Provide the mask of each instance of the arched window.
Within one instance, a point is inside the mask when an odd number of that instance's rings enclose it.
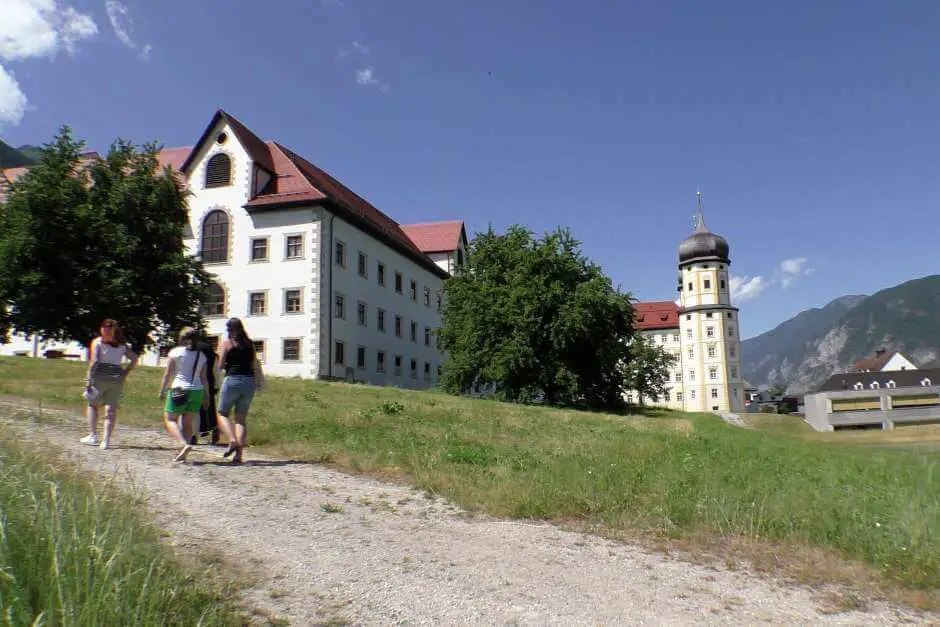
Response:
[[[231,184],[231,159],[226,153],[218,153],[209,158],[206,168],[206,176],[205,187],[208,188],[226,186]]]
[[[208,286],[207,291],[206,300],[203,307],[202,314],[207,317],[212,316],[225,316],[225,293],[223,288],[215,282]]]
[[[223,210],[215,210],[207,214],[203,222],[201,256],[204,263],[223,263],[228,261],[229,237],[229,217]]]

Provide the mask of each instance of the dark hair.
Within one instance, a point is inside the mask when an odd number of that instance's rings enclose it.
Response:
[[[228,338],[233,341],[233,343],[239,346],[253,349],[253,344],[250,338],[245,331],[242,321],[238,318],[233,317],[226,322],[226,326]]]
[[[112,328],[112,340],[107,343],[115,347],[119,346],[125,342],[125,337],[123,331],[118,323],[115,319],[107,318],[103,320],[100,326],[102,328]]]
[[[199,333],[192,327],[186,327],[182,328],[179,335],[179,344],[185,344],[189,350],[199,350],[200,339],[199,338]]]

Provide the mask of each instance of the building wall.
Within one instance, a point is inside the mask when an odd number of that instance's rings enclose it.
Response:
[[[680,345],[683,369],[683,408],[687,411],[742,411],[744,407],[744,394],[740,368],[740,345],[737,312],[731,305],[727,264],[705,260],[680,266],[679,273],[682,289],[680,293]],[[694,309],[706,305],[706,309]]]
[[[324,243],[332,248],[332,260],[322,265],[327,285],[332,281],[326,332],[332,335],[332,342],[324,341],[322,361],[331,365],[328,371],[333,377],[349,377],[350,367],[354,379],[378,385],[392,385],[409,388],[428,388],[438,381],[438,367],[443,364],[444,355],[437,347],[437,330],[440,325],[438,301],[443,285],[443,280],[422,266],[366,233],[337,217],[325,222],[328,236],[332,228],[332,241]],[[340,263],[337,253],[337,243],[342,243],[346,263]],[[343,317],[337,316],[337,296],[343,298]],[[379,283],[378,263],[384,264],[384,285]],[[359,254],[365,255],[365,275],[360,274]],[[343,342],[343,360],[339,363],[336,342]],[[378,318],[380,309],[384,314],[384,330],[379,329]],[[401,336],[396,336],[396,315],[401,318]],[[401,293],[395,290],[396,273],[401,276]],[[365,321],[359,318],[359,305],[365,306]],[[379,353],[384,353],[384,369],[379,364]],[[395,366],[395,356],[400,357],[401,365],[398,371]],[[364,363],[359,361],[359,349],[364,351]],[[411,294],[411,281],[415,283],[414,300]],[[415,325],[414,342],[411,335],[411,323]],[[411,364],[413,359],[416,367],[413,374]]]
[[[909,360],[899,353],[895,353],[881,369],[883,371],[906,370],[914,370],[918,367]]]
[[[896,424],[911,424],[940,421],[940,386],[931,385],[899,388],[882,388],[815,393],[804,397],[804,420],[817,431],[832,431],[838,427],[869,425],[880,426],[884,429],[891,429]]]
[[[666,397],[655,400],[644,399],[645,404],[677,410],[683,410],[682,396],[683,398],[682,362],[679,356],[680,351],[679,328],[672,328],[640,331],[639,335],[647,339],[653,345],[662,348],[669,353],[675,356],[676,360],[669,372],[669,380],[666,386]],[[636,393],[631,391],[628,395],[628,402],[637,402]]]

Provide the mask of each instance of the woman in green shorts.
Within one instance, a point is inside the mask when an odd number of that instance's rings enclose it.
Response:
[[[204,392],[207,386],[206,360],[200,349],[198,333],[192,327],[186,327],[180,332],[179,345],[169,352],[160,392],[161,400],[165,397],[164,416],[165,427],[170,436],[179,442],[182,447],[176,456],[174,461],[184,461],[192,448],[190,442],[193,432],[193,422],[200,409],[208,400]]]

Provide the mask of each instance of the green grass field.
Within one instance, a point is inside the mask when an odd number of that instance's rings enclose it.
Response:
[[[205,574],[193,579],[159,542],[159,532],[127,506],[129,496],[95,485],[65,468],[50,469],[49,458],[40,458],[8,441],[0,441],[0,622],[5,625],[69,625],[82,626],[119,625],[237,625],[242,623],[231,607],[222,601],[224,591]]]
[[[734,428],[711,415],[663,414],[652,417],[629,417],[528,407],[396,389],[272,378],[268,390],[257,398],[250,417],[250,441],[267,452],[404,481],[450,498],[466,508],[494,515],[598,525],[609,531],[681,540],[698,536],[740,538],[838,550],[844,556],[864,561],[901,586],[932,590],[940,585],[940,471],[935,454],[828,443],[809,439],[790,423],[769,431]],[[33,399],[55,406],[80,407],[81,364],[16,358],[0,359],[0,393]],[[125,421],[160,428],[159,371],[143,368],[131,375],[121,416]]]

